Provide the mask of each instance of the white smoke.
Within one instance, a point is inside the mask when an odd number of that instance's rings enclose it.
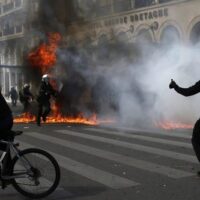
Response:
[[[187,98],[169,89],[169,83],[172,78],[182,87],[188,87],[195,84],[200,78],[200,69],[199,50],[198,46],[194,47],[181,45],[175,45],[170,47],[170,49],[164,49],[161,51],[157,51],[153,47],[151,56],[146,58],[142,65],[137,65],[130,63],[121,64],[121,66],[126,72],[121,76],[116,76],[113,69],[112,73],[112,77],[119,78],[119,80],[115,82],[117,87],[130,92],[119,94],[120,98],[119,102],[120,104],[120,115],[124,123],[140,126],[147,126],[152,122],[168,121],[184,123],[193,124],[200,115],[200,108],[199,104],[200,100],[200,95],[193,96]],[[142,91],[142,99],[133,91],[134,87],[131,92],[133,79],[138,88],[135,89]],[[112,68],[116,70],[117,63]]]
[[[115,55],[112,51],[108,51],[112,59],[108,59],[104,64],[95,63],[96,66],[87,66],[87,70],[83,67],[78,66],[83,64],[80,54],[74,55],[66,51],[59,54],[58,59],[62,60],[62,64],[69,61],[69,58],[73,63],[70,68],[75,70],[83,76],[91,88],[95,85],[99,78],[103,77],[100,86],[96,89],[96,93],[99,93],[99,103],[101,104],[99,114],[101,117],[110,116],[118,117],[120,123],[136,127],[141,127],[145,128],[154,126],[156,122],[162,122],[167,121],[181,123],[194,124],[195,120],[200,116],[200,94],[192,97],[184,97],[177,93],[173,89],[169,90],[169,84],[172,78],[176,81],[179,86],[184,87],[188,87],[196,83],[200,78],[200,70],[199,47],[197,47],[177,44],[166,48],[163,45],[162,49],[149,46],[148,51],[151,50],[151,53],[145,53],[140,61],[137,57],[133,61],[119,54]],[[110,97],[117,106],[117,112],[113,112],[112,106],[107,102]],[[92,57],[88,54],[87,58],[91,61]],[[140,47],[143,53],[147,50]],[[108,93],[104,92],[108,89]],[[64,76],[67,77],[67,72]],[[134,57],[136,55],[130,55]]]

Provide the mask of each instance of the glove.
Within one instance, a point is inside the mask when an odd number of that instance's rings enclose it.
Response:
[[[176,83],[172,78],[171,81],[169,85],[169,88],[172,89],[176,87],[178,85]]]

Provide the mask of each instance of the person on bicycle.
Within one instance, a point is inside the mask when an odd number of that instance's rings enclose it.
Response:
[[[200,81],[197,82],[193,85],[187,88],[183,88],[178,86],[176,82],[172,79],[171,78],[171,83],[169,84],[169,88],[172,89],[173,89],[178,93],[182,95],[187,97],[190,96],[194,95],[200,92]],[[198,119],[195,124],[193,129],[192,142],[193,148],[195,152],[197,158],[200,163],[200,119]],[[197,175],[200,176],[200,171],[199,172],[198,170]]]
[[[12,112],[8,104],[1,93],[0,91],[0,140],[3,139],[9,139],[10,135],[7,134],[7,132],[11,130],[13,125],[13,119]],[[2,145],[0,143],[0,150],[5,150],[1,148],[5,145]]]
[[[50,76],[47,74],[46,74],[42,76],[42,79],[39,91],[38,98],[37,96],[38,106],[37,123],[38,126],[40,126],[41,118],[41,116],[44,122],[46,121],[47,114],[48,115],[50,113],[51,109],[50,104],[50,100],[51,96],[57,97],[57,92],[55,91],[50,83]]]
[[[14,135],[13,135],[9,132],[12,128],[13,124],[13,119],[12,112],[3,96],[0,91],[0,140],[4,140],[6,141],[10,140],[13,141],[14,139]],[[4,143],[1,143],[0,141],[0,151],[6,151],[7,147],[8,146]],[[8,163],[12,160],[11,159],[10,155],[8,155],[5,160],[6,163]],[[4,173],[6,173],[6,171],[1,172]]]

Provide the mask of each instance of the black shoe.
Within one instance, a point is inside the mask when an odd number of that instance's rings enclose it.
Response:
[[[197,174],[198,177],[200,177],[200,171],[198,171]]]
[[[1,181],[0,185],[2,189],[5,189],[8,185],[12,184],[12,180],[1,180]]]
[[[39,117],[37,120],[37,125],[40,126],[41,126],[40,119]]]
[[[42,118],[44,123],[45,121],[46,123],[46,116],[43,115]]]

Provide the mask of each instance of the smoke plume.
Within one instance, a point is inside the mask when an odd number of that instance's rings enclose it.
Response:
[[[60,94],[60,99],[63,113],[67,115],[75,115],[80,112],[89,113],[95,112],[99,118],[109,117],[117,119],[119,123],[135,127],[153,127],[158,122],[170,121],[193,124],[199,116],[200,111],[199,102],[200,102],[199,95],[192,97],[186,98],[169,89],[169,84],[172,78],[182,87],[189,87],[199,80],[200,68],[199,54],[200,46],[193,46],[176,43],[169,45],[160,44],[156,45],[148,42],[134,44],[126,41],[116,41],[114,45],[108,42],[98,46],[68,47],[60,47],[57,51],[57,62],[52,73],[64,85]],[[63,35],[61,23],[59,23],[59,29],[54,29],[61,31]],[[84,5],[82,9],[86,9],[87,5]]]

